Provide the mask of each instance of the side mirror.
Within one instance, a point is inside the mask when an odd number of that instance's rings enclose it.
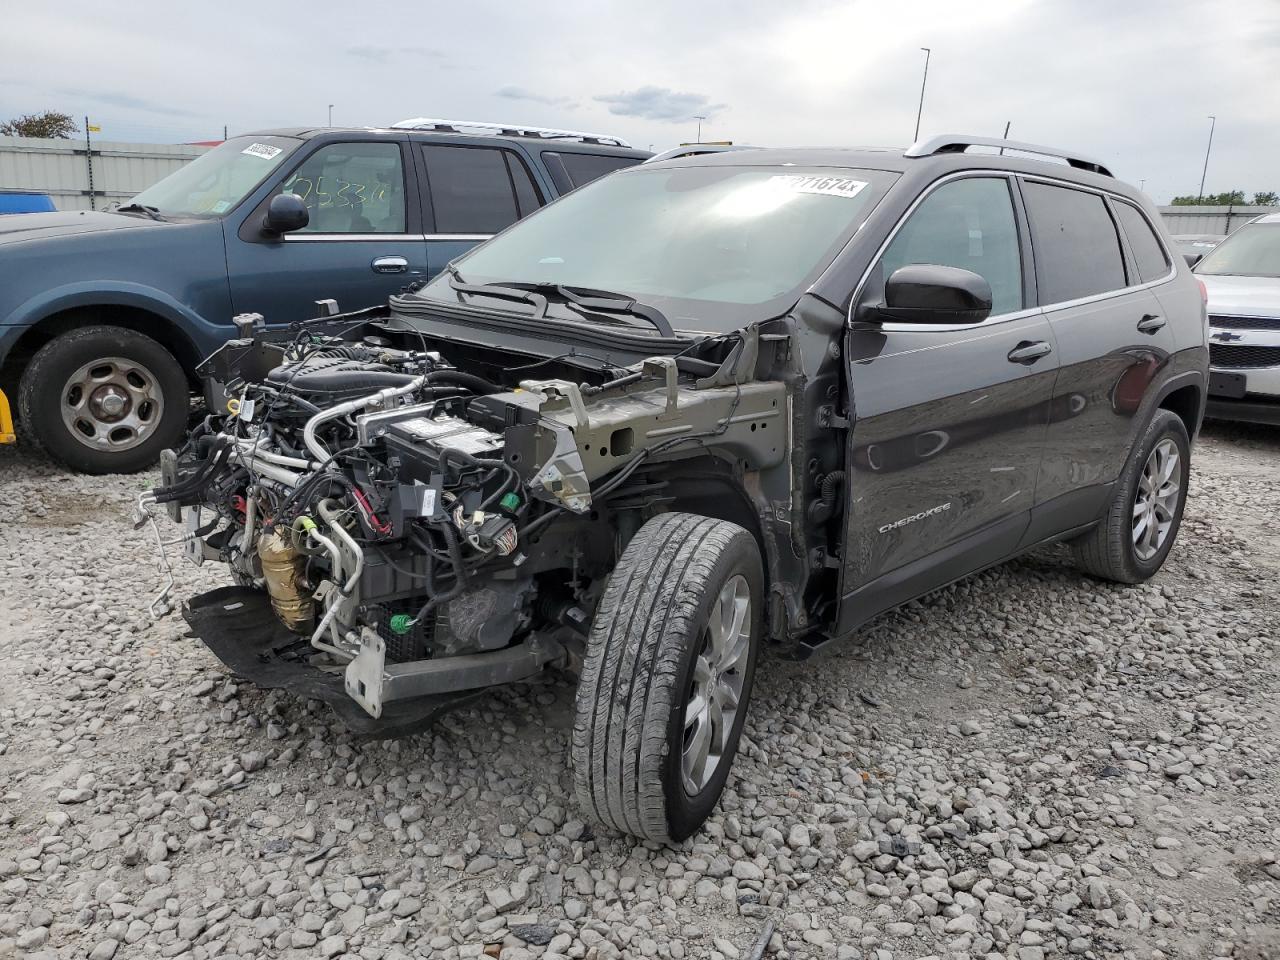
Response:
[[[309,213],[303,200],[293,193],[282,193],[272,197],[262,224],[263,233],[279,235],[306,227],[309,222]]]
[[[893,272],[885,283],[885,303],[876,309],[876,319],[906,323],[979,324],[989,316],[992,306],[992,293],[988,280],[973,272],[958,268],[932,264],[914,264],[901,267]]]
[[[1205,254],[1188,252],[1189,253],[1183,253],[1182,255],[1188,267],[1193,269],[1203,258]]]

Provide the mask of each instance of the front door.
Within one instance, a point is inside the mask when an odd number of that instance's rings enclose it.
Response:
[[[846,629],[888,607],[1010,554],[1018,544],[1030,518],[1058,362],[1050,324],[1033,304],[1026,240],[1009,177],[967,176],[937,184],[912,211],[874,266],[861,299],[878,298],[885,278],[904,264],[931,263],[971,270],[989,281],[993,297],[992,315],[981,324],[963,326],[854,321],[846,338],[854,413],[849,461],[842,624]]]
[[[259,228],[269,197],[245,220],[237,235],[227,236],[227,260],[234,312],[260,312],[271,327],[317,317],[316,300],[333,299],[344,312],[387,303],[388,298],[410,282],[427,277],[426,246],[422,233],[415,180],[405,175],[413,169],[405,155],[405,141],[385,139],[328,143],[311,152],[285,177],[275,192],[292,192],[303,199],[311,216],[307,227],[280,237],[264,236]]]

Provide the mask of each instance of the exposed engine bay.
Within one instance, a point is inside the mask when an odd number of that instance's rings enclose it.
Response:
[[[622,366],[488,354],[479,362],[474,352],[373,320],[352,325],[337,335],[302,325],[289,341],[269,342],[251,317],[236,319],[242,333],[205,361],[201,371],[216,388],[216,403],[182,448],[162,458],[163,485],[140,500],[143,511],[160,504],[186,525],[186,552],[195,563],[224,562],[242,590],[267,598],[278,629],[263,649],[325,672],[369,718],[380,718],[388,705],[525,679],[552,665],[572,668],[579,661],[597,599],[621,549],[645,518],[663,509],[673,465],[688,457],[712,458],[738,477],[785,463],[789,425],[785,384],[755,377],[759,344],[754,333],[736,334],[683,356],[659,355]],[[210,643],[237,670],[253,658],[236,662]],[[534,371],[562,374],[541,380],[527,375]]]

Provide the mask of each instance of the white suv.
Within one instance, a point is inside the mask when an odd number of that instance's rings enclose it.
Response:
[[[1210,337],[1211,374],[1207,415],[1212,417],[1280,425],[1280,212],[1255,218],[1220,244],[1194,267],[1207,290]]]

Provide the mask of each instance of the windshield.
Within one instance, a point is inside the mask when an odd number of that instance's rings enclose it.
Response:
[[[245,136],[230,139],[191,162],[136,196],[131,202],[156,209],[163,216],[192,217],[217,217],[228,213],[270,173],[280,165],[301,142],[290,138]]]
[[[1252,224],[1246,225],[1226,239],[1205,256],[1195,269],[1196,274],[1228,276],[1280,277],[1280,223],[1274,224]]]
[[[555,284],[627,295],[660,309],[678,328],[725,331],[785,311],[830,262],[868,214],[895,176],[886,172],[858,169],[711,165],[703,166],[637,168],[611,175],[566,196],[458,260],[457,273],[470,285],[489,283]],[[470,300],[451,288],[447,274],[435,280],[418,294],[450,302]]]

